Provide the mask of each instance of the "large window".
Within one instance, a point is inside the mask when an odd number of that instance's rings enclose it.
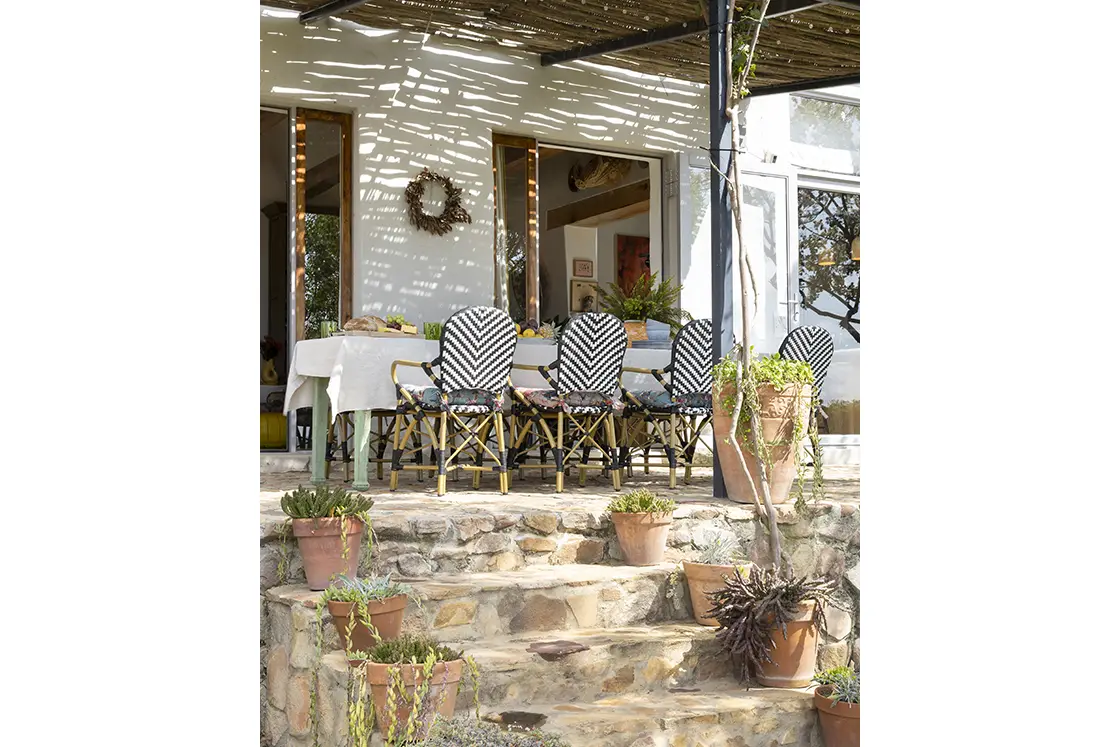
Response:
[[[821,326],[831,334],[835,348],[834,358],[822,390],[822,401],[828,417],[827,432],[833,434],[859,434],[860,304],[860,198],[858,194],[815,188],[799,188],[798,193],[799,237],[799,294],[801,306],[801,324]]]

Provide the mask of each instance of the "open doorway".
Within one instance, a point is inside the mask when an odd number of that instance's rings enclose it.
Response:
[[[350,114],[298,108],[294,110],[262,106],[260,110],[261,226],[261,382],[261,451],[305,450],[310,448],[310,410],[297,412],[294,425],[283,415],[284,385],[296,341],[323,337],[349,320],[352,306]]]
[[[531,139],[494,134],[496,245],[496,305],[507,309],[518,324],[561,323],[573,314],[599,310],[596,285],[606,290],[612,282],[628,288],[639,276],[662,272],[661,183],[659,159],[541,144]]]

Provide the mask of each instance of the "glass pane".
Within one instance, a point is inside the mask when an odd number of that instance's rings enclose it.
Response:
[[[785,178],[744,172],[742,176],[744,234],[756,274],[756,284],[759,296],[751,327],[751,345],[761,352],[776,351],[788,331],[787,304],[788,251],[787,236],[787,182]],[[740,282],[737,255],[733,261],[736,339],[741,339]]]
[[[790,96],[790,159],[794,165],[817,170],[851,174],[860,174],[860,106],[799,96]]]
[[[260,323],[261,358],[260,386],[261,450],[287,450],[288,420],[281,412],[285,381],[288,371],[288,331],[291,296],[289,266],[289,227],[288,198],[290,160],[289,151],[290,117],[287,111],[261,108],[260,113]]]
[[[320,337],[321,322],[332,322],[337,325],[340,319],[341,247],[340,212],[341,190],[341,126],[337,123],[308,118],[306,130],[306,156],[307,170],[305,200],[306,207],[305,226],[305,275],[304,286],[305,318],[304,337],[311,340]]]
[[[496,145],[497,223],[496,229],[497,305],[501,308],[506,308],[515,322],[524,323],[527,317],[526,300],[526,265],[528,257],[527,249],[529,232],[527,203],[528,193],[528,150],[521,147]]]
[[[800,324],[821,326],[831,334],[835,348],[835,354],[822,390],[822,400],[829,419],[826,432],[834,434],[859,434],[860,300],[860,265],[857,239],[860,231],[860,195],[815,189],[798,189],[799,224],[799,288],[802,311]]]

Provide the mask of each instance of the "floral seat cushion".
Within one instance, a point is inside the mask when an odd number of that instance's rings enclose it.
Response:
[[[668,392],[662,388],[658,390],[630,390],[629,394],[633,395],[642,405],[645,409],[651,412],[664,413],[675,413],[692,416],[703,416],[710,415],[712,410],[712,398],[709,392],[687,394],[671,398]],[[632,411],[640,410],[633,402],[627,401],[627,410]]]
[[[621,409],[620,401],[597,392],[570,392],[561,400],[554,390],[545,388],[515,387],[516,391],[535,407],[539,410],[547,412],[558,412],[562,411],[567,414],[595,414],[611,409]],[[515,400],[515,407],[520,410],[526,409],[524,405]]]
[[[449,411],[465,414],[482,414],[500,411],[503,407],[504,395],[476,389],[464,389],[451,392],[448,396]],[[439,411],[442,407],[440,388],[433,386],[400,385],[424,411]],[[408,403],[403,397],[401,402]]]

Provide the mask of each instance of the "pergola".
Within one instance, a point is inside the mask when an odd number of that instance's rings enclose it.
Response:
[[[727,174],[730,163],[731,134],[725,104],[730,73],[723,50],[728,29],[728,0],[330,0],[261,0],[264,5],[298,11],[303,24],[331,15],[375,28],[399,29],[452,37],[539,54],[542,67],[586,59],[611,66],[709,84],[710,150],[714,167]],[[756,71],[749,90],[751,97],[859,83],[859,0],[771,0],[755,51]],[[718,361],[733,345],[732,218],[729,188],[723,179],[711,179],[713,354]],[[717,498],[726,496],[717,456],[712,490]]]

